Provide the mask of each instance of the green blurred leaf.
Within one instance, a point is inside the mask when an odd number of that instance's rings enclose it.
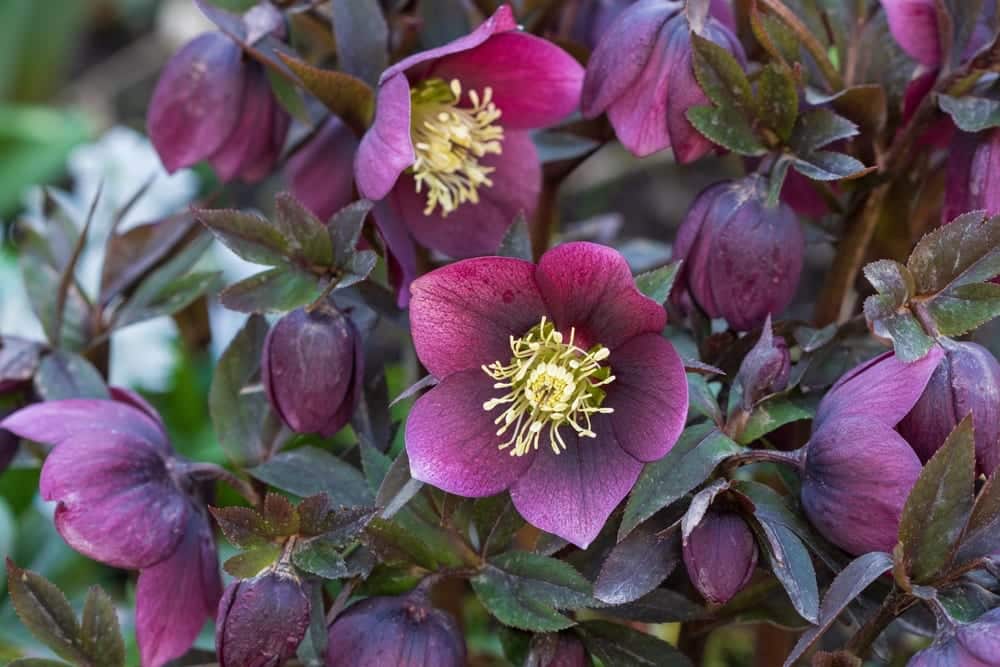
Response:
[[[636,287],[641,293],[659,303],[664,303],[668,298],[681,265],[681,261],[675,261],[661,267],[640,274],[635,277]]]
[[[84,652],[91,658],[90,664],[94,667],[125,667],[125,647],[113,601],[99,586],[91,586],[83,607],[81,627],[81,641]]]
[[[958,558],[961,564],[979,557],[1000,553],[1000,470],[993,473],[978,494],[970,514],[969,520],[963,530]]]
[[[763,402],[754,408],[749,419],[737,438],[737,442],[744,445],[748,444],[789,423],[797,421],[811,419],[813,414],[788,398],[783,396],[779,396]]]
[[[239,312],[263,314],[284,313],[309,304],[321,296],[322,289],[316,276],[309,276],[299,271],[285,267],[277,267],[249,277],[225,288],[220,294],[220,299],[225,307]]]
[[[461,0],[419,0],[418,9],[420,20],[420,41],[425,49],[444,45],[469,33],[472,29],[466,4]]]
[[[109,398],[109,393],[106,384],[98,371],[84,358],[66,351],[56,350],[43,357],[34,378],[34,386],[39,396],[48,401],[72,398]]]
[[[829,181],[859,178],[876,170],[876,167],[867,167],[857,159],[847,154],[829,151],[818,150],[808,153],[798,154],[793,162],[793,167],[801,174],[814,180],[823,181]]]
[[[276,488],[301,497],[305,497],[320,493],[327,493],[333,503],[347,506],[370,505],[373,501],[373,496],[361,473],[350,464],[323,450],[307,446],[290,451],[280,452],[262,464],[248,471],[252,476]]]
[[[797,153],[808,154],[833,142],[853,137],[858,134],[858,128],[854,123],[826,108],[815,108],[804,112],[797,120],[790,141],[790,145]]]
[[[531,242],[528,225],[526,220],[523,215],[518,217],[505,233],[497,253],[500,256],[532,261],[532,255]]]
[[[959,98],[939,93],[937,97],[940,109],[950,115],[954,123],[963,131],[973,133],[1000,126],[1000,100],[969,96]]]
[[[339,544],[323,537],[319,537],[297,543],[292,558],[295,565],[305,571],[325,579],[339,579],[352,575],[352,570],[344,559]]]
[[[767,557],[772,571],[787,593],[797,613],[811,623],[817,623],[819,610],[819,596],[815,570],[808,552],[803,542],[791,528],[783,523],[775,521],[767,515],[755,514],[755,521],[752,526]]]

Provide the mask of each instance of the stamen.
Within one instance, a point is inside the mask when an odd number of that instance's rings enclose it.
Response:
[[[549,442],[556,455],[568,448],[560,430],[566,424],[580,437],[596,438],[591,421],[592,415],[613,413],[613,408],[601,407],[606,394],[601,388],[614,380],[609,367],[599,364],[610,356],[609,349],[598,344],[585,351],[575,345],[575,329],[571,329],[567,343],[553,324],[543,317],[540,323],[520,338],[509,338],[512,355],[509,365],[497,361],[481,368],[495,381],[494,388],[510,390],[505,395],[485,401],[482,408],[488,412],[502,405],[508,406],[493,422],[500,427],[495,434],[501,437],[511,431],[509,439],[499,445],[500,449],[510,449],[511,456],[521,456],[538,448],[543,430],[548,426]]]
[[[479,187],[491,187],[493,183],[489,176],[496,169],[479,164],[479,160],[489,154],[502,154],[503,128],[495,123],[501,116],[501,112],[492,101],[492,88],[486,87],[481,94],[474,90],[468,91],[467,96],[472,107],[458,107],[462,100],[462,89],[459,81],[454,79],[447,83],[440,79],[429,79],[414,87],[411,93],[411,138],[417,155],[412,170],[418,194],[426,190],[427,203],[423,214],[430,215],[439,205],[444,217],[464,203],[479,203]]]

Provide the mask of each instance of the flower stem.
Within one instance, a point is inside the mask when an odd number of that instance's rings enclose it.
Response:
[[[727,470],[732,470],[739,466],[748,464],[766,462],[782,464],[791,466],[797,470],[801,470],[804,464],[805,456],[805,447],[796,450],[788,451],[755,449],[727,458],[724,465]]]
[[[776,15],[794,32],[808,52],[812,55],[823,76],[833,91],[842,90],[845,86],[843,78],[838,70],[830,60],[824,47],[797,15],[780,0],[758,0],[763,6]]]
[[[226,483],[235,490],[249,503],[255,507],[260,505],[262,498],[250,482],[239,477],[223,467],[213,463],[200,462],[185,464],[181,471],[194,479],[203,480],[218,480]]]
[[[849,651],[862,658],[869,650],[871,645],[890,623],[914,603],[915,598],[894,588],[874,616],[870,618],[848,642],[845,647]]]

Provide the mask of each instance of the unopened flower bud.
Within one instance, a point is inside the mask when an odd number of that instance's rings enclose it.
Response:
[[[1000,463],[1000,364],[989,350],[975,343],[958,342],[949,345],[942,360],[931,377],[924,392],[911,411],[898,425],[898,430],[924,462],[930,459],[961,420],[971,413],[975,435],[977,464],[980,472],[990,476]]]
[[[233,582],[225,591],[219,604],[216,622],[216,646],[220,667],[278,667],[294,655],[309,627],[311,606],[309,599],[295,575],[277,569],[266,571],[253,579]]]
[[[773,335],[769,316],[759,340],[745,357],[741,363],[737,378],[742,394],[743,409],[750,409],[760,399],[770,394],[784,390],[788,383],[790,372],[790,357],[787,343],[783,337]]]
[[[802,230],[792,209],[783,203],[768,207],[766,179],[753,175],[737,181],[718,183],[703,191],[692,204],[678,232],[674,248],[674,258],[684,260],[680,285],[710,317],[723,317],[735,330],[750,330],[763,324],[767,316],[779,313],[789,305],[796,290],[803,263],[804,241]]]
[[[758,560],[758,549],[753,534],[743,518],[734,512],[709,510],[695,529],[688,535],[683,544],[683,559],[692,584],[707,601],[713,604],[725,604],[744,588],[751,579]]]
[[[453,617],[432,607],[424,594],[416,592],[402,597],[377,597],[364,600],[351,607],[329,627],[326,660],[326,667],[383,667],[389,665],[396,667],[465,667],[466,653],[464,637]]]
[[[325,436],[332,436],[348,422],[357,403],[363,375],[363,358],[361,342],[356,329],[346,315],[323,306],[311,313],[301,308],[286,315],[271,329],[265,341],[262,360],[263,382],[271,405],[288,427],[299,433],[318,433]]]
[[[949,628],[942,634],[938,636],[932,646],[914,655],[908,663],[908,667],[984,667],[998,664],[997,660],[1000,655],[1000,609],[993,609],[970,623],[960,624],[953,628]]]

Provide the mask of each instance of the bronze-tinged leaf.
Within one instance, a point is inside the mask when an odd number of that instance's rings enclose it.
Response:
[[[287,55],[279,54],[280,59],[295,73],[306,89],[357,133],[362,135],[371,122],[374,112],[375,95],[373,89],[363,81],[343,72],[319,68]]]

